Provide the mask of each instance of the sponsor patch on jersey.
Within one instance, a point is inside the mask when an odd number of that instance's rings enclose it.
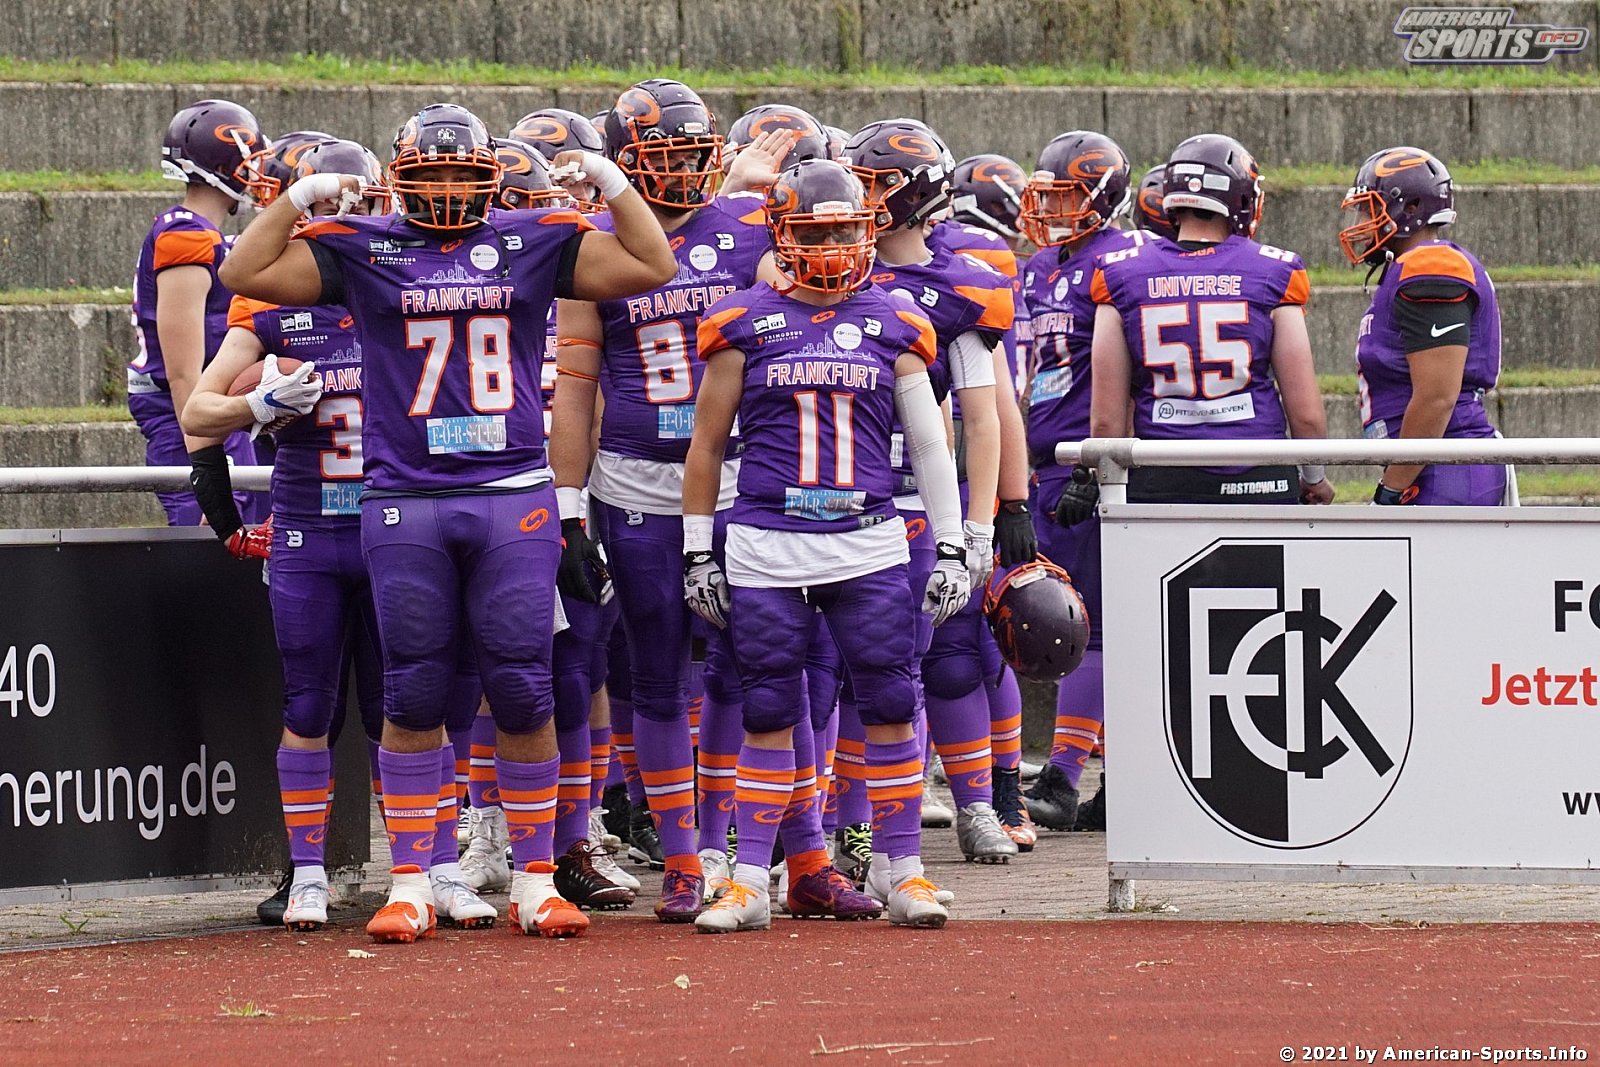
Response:
[[[832,339],[838,347],[847,351],[852,351],[858,348],[862,342],[862,330],[853,323],[841,322],[832,329]]]
[[[434,455],[470,452],[501,451],[506,448],[506,426],[504,415],[476,415],[426,419],[426,426],[429,454]]]
[[[1055,284],[1053,291],[1053,299],[1058,303],[1065,301],[1067,297],[1071,284],[1068,279],[1063,277],[1058,279]]]
[[[481,270],[487,270],[492,269],[498,265],[500,257],[499,250],[490,244],[480,244],[470,249],[469,260],[474,266]]]
[[[321,487],[321,514],[325,516],[344,516],[360,514],[360,498],[363,486],[359,480],[340,482],[322,482]]]
[[[1153,405],[1152,416],[1155,423],[1171,425],[1199,425],[1222,424],[1252,420],[1255,416],[1252,394],[1245,393],[1211,400],[1187,400],[1157,399]]]
[[[305,311],[279,315],[279,331],[286,333],[313,329],[313,317],[311,312]]]
[[[1072,367],[1062,366],[1038,371],[1032,380],[1030,392],[1030,403],[1038,403],[1059,398],[1065,395],[1070,389],[1073,378]]]
[[[785,489],[785,515],[817,521],[833,521],[860,515],[865,509],[866,494],[864,490],[823,489],[791,486]]]
[[[752,323],[752,329],[755,334],[760,334],[787,327],[786,314],[781,312],[756,317]]]
[[[709,270],[717,264],[718,258],[716,250],[705,244],[700,244],[692,248],[688,256],[689,263],[698,270]]]
[[[146,373],[129,369],[127,373],[127,392],[131,395],[144,395],[166,392],[157,382],[154,377]]]
[[[691,404],[665,404],[657,407],[658,423],[658,440],[686,440],[692,438],[695,419],[695,406]]]

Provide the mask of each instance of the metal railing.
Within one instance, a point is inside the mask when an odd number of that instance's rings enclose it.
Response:
[[[165,492],[190,489],[190,468],[186,466],[107,466],[103,467],[0,467],[0,494],[103,492]],[[238,466],[230,468],[233,488],[240,491],[263,492],[270,490],[271,466]]]

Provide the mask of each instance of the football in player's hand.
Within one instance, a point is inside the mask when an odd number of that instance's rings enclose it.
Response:
[[[229,395],[235,397],[246,396],[253,392],[260,383],[266,364],[266,360],[260,360],[251,364],[235,378],[229,389]],[[304,362],[287,356],[277,356],[276,363],[279,373],[287,378],[293,379]],[[302,417],[292,413],[286,413],[263,427],[263,432],[276,433]]]

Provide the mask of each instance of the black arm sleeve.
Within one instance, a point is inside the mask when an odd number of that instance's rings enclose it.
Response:
[[[243,525],[232,493],[231,478],[227,457],[223,445],[212,445],[189,454],[191,469],[190,480],[192,489],[206,519],[219,539],[225,540]]]
[[[1416,281],[1399,291],[1393,305],[1393,312],[1406,354],[1447,345],[1469,345],[1471,321],[1477,306],[1477,297],[1468,286],[1460,283],[1440,280]]]
[[[322,287],[318,303],[323,305],[332,304],[344,305],[345,301],[344,275],[342,260],[334,251],[313,240],[307,242],[319,271]]]
[[[554,285],[554,296],[563,299],[576,299],[573,289],[577,259],[583,238],[588,231],[580,231],[570,236],[561,246]]]

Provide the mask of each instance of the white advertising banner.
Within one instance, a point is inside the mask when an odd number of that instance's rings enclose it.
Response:
[[[1113,876],[1463,880],[1600,881],[1600,511],[1576,508],[1292,508],[1111,505],[1102,522],[1106,741],[1115,799],[1109,807],[1108,858]]]

